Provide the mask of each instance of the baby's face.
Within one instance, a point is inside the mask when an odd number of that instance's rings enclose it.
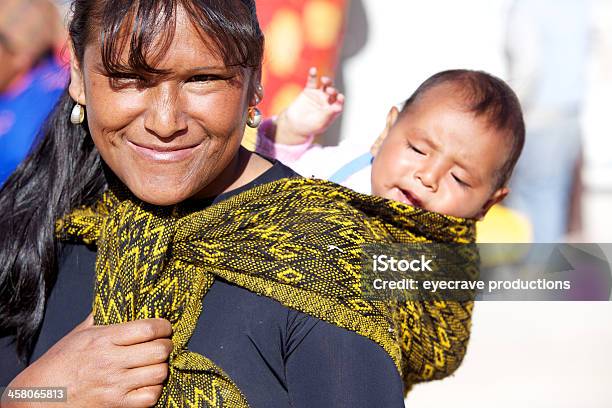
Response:
[[[376,151],[372,169],[372,194],[436,212],[466,218],[481,218],[493,204],[500,201],[509,191],[505,188],[495,189],[497,171],[504,163],[510,148],[503,142],[504,137],[482,118],[477,118],[458,104],[448,87],[439,86],[428,91],[408,111],[396,118],[390,117],[391,122],[383,135],[384,139]]]

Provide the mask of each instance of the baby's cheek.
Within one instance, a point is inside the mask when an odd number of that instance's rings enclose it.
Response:
[[[457,216],[464,218],[475,218],[479,216],[487,200],[480,197],[469,197],[466,201],[465,206],[459,210]]]
[[[473,197],[468,196],[470,195],[462,192],[454,191],[447,191],[444,195],[433,200],[430,204],[431,208],[430,211],[434,211],[442,214],[455,216],[458,217],[464,217],[472,211],[474,205],[472,202]]]

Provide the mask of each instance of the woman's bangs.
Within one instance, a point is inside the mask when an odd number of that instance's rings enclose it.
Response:
[[[101,52],[102,61],[105,69],[109,74],[138,73],[155,75],[167,73],[153,66],[163,57],[171,44],[175,33],[177,9],[180,5],[197,30],[201,33],[200,38],[217,57],[221,58],[227,67],[246,67],[257,68],[261,63],[263,52],[263,36],[253,16],[254,10],[250,10],[242,1],[221,2],[210,0],[156,0],[148,1],[110,0],[105,3],[99,19]],[[235,3],[230,8],[227,3]]]
[[[154,64],[162,58],[170,46],[174,35],[176,23],[176,2],[171,0],[149,1],[141,1],[135,2],[123,0],[111,0],[106,2],[100,23],[100,41],[101,57],[104,68],[110,75],[126,73],[137,73],[153,75],[165,74],[166,71],[155,68]]]

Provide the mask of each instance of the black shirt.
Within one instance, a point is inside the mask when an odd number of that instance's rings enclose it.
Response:
[[[320,407],[404,407],[402,381],[392,360],[380,346],[365,337],[284,306],[275,300],[254,293],[218,278],[204,298],[202,312],[188,347],[192,351],[205,355],[223,369],[237,385],[253,408]],[[67,245],[62,256],[57,281],[47,302],[43,324],[34,349],[33,362],[83,320],[91,311],[94,284],[96,252],[82,245]],[[0,339],[0,386],[7,385],[24,367],[17,360],[14,346],[7,337]],[[276,160],[274,166],[249,184],[216,197],[214,203],[261,184],[297,174]]]

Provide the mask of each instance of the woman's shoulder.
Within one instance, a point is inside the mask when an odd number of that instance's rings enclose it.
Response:
[[[295,171],[277,159],[259,155],[262,156],[261,157],[270,162],[272,166],[265,172],[254,181],[258,184],[262,184],[267,182],[271,182],[279,179],[291,177],[297,177],[300,175]]]

